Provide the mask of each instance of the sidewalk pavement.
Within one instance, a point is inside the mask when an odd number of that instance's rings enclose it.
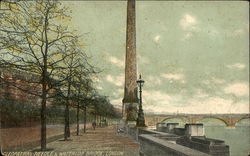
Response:
[[[110,127],[100,128],[96,128],[96,130],[90,129],[89,131],[88,129],[86,133],[81,132],[80,136],[74,135],[71,136],[67,142],[62,139],[57,140],[53,142],[47,144],[47,148],[51,152],[58,153],[64,156],[63,152],[67,155],[73,155],[104,156],[138,156],[139,154],[139,144],[137,143],[133,140],[129,138],[122,136],[117,135],[116,128],[116,126],[108,126]],[[40,147],[36,147],[30,151],[38,151]]]

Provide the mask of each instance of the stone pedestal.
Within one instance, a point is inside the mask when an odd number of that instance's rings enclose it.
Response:
[[[175,128],[180,124],[178,123],[167,123],[167,132],[172,133],[174,133],[174,128]]]
[[[181,145],[186,146],[190,148],[195,149],[213,156],[229,156],[230,154],[229,146],[225,144],[225,142],[224,141],[210,138],[208,138],[205,136],[203,124],[186,124],[185,127],[185,134],[186,135],[182,136],[176,140],[176,143]]]
[[[196,136],[205,136],[205,134],[203,124],[186,124],[185,127],[185,135],[189,137]]]
[[[166,123],[157,123],[156,128],[157,131],[164,132],[164,128],[166,128],[165,124],[166,126]]]
[[[132,123],[132,124],[136,124],[137,116],[138,118],[137,109],[137,105],[139,104],[135,103],[125,103],[125,115],[126,121]]]

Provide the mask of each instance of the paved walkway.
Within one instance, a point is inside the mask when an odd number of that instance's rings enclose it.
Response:
[[[41,128],[40,125],[36,125],[38,126],[26,127],[17,127],[0,129],[0,143],[3,151],[27,151],[27,149],[30,149],[30,144],[33,147],[40,145],[40,132]],[[62,124],[55,124],[51,125],[47,125],[47,139],[57,136],[59,136],[56,138],[60,138],[60,134],[62,136],[64,132],[64,125]],[[76,130],[76,124],[71,124],[70,127],[71,132],[75,132]],[[80,128],[84,129],[83,128],[84,124],[80,124]],[[90,123],[89,125],[88,123],[87,128],[91,128],[91,127]]]
[[[82,132],[80,136],[73,135],[71,136],[69,141],[63,141],[63,139],[60,139],[56,141],[47,144],[47,148],[52,150],[52,152],[71,152],[68,154],[73,155],[86,155],[93,156],[91,155],[102,156],[100,155],[113,156],[138,156],[139,150],[139,144],[133,141],[133,140],[126,137],[117,135],[115,126],[108,126],[110,127],[102,128],[98,128],[95,130],[92,129],[87,131],[87,133],[83,133]],[[37,150],[40,148],[38,147],[34,149],[31,151]]]

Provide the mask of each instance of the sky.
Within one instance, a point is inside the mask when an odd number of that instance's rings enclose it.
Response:
[[[229,2],[225,1],[174,1],[136,1],[137,60],[138,72],[142,74],[142,78],[145,82],[143,89],[143,108],[146,113],[240,113],[249,113],[249,3],[246,1],[233,1]],[[85,51],[91,58],[91,63],[104,71],[95,79],[95,85],[100,93],[109,97],[111,103],[117,107],[121,107],[124,93],[124,85],[126,33],[126,1],[64,1],[62,5],[67,5],[72,11],[72,18],[70,26],[83,36],[85,45]]]

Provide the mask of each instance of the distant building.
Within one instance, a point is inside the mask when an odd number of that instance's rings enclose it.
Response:
[[[21,71],[15,70],[9,70],[0,68],[0,105],[1,105],[0,109],[1,119],[0,117],[1,128],[16,127],[30,126],[38,124],[40,121],[41,97],[36,95],[41,95],[42,90],[42,86],[39,82],[40,77],[36,75]],[[52,102],[52,98],[48,98],[46,106],[51,106]],[[51,90],[48,95],[53,95],[55,92],[55,90]]]
[[[41,91],[41,84],[37,83],[31,83],[30,80],[39,80],[38,77],[33,75],[16,70],[14,70],[0,69],[0,98],[1,100],[5,99],[6,100],[17,101],[20,103],[27,103],[38,104],[40,103],[40,99],[39,97],[34,95],[35,94],[39,94]]]

